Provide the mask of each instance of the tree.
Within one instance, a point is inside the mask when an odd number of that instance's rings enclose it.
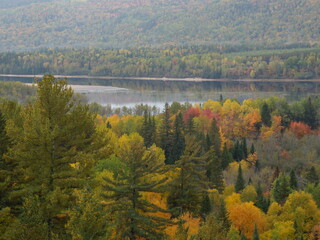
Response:
[[[292,191],[292,190],[290,187],[290,181],[288,177],[284,174],[280,174],[280,175],[275,181],[273,184],[272,193],[274,200],[280,204],[283,204],[286,200],[289,195]]]
[[[22,132],[14,142],[7,155],[6,159],[17,164],[22,175],[17,181],[13,190],[13,195],[18,196],[22,199],[30,195],[38,197],[39,207],[45,211],[43,223],[47,225],[47,238],[52,239],[54,232],[65,224],[65,218],[59,218],[59,222],[55,220],[57,215],[65,211],[72,202],[72,194],[75,188],[82,187],[85,179],[88,174],[87,169],[93,165],[90,155],[90,146],[94,132],[94,122],[93,117],[86,106],[83,106],[74,99],[72,89],[68,87],[66,80],[58,80],[51,76],[46,74],[41,81],[37,81],[38,87],[37,94],[35,102],[27,107],[23,113],[24,122]]]
[[[317,111],[312,102],[311,98],[309,97],[307,101],[304,102],[303,107],[304,107],[303,118],[304,122],[310,126],[313,130],[317,128],[318,127],[317,116]]]
[[[147,150],[144,145],[143,138],[136,133],[122,136],[119,140],[119,147],[117,151],[117,155],[124,167],[116,176],[114,173],[113,177],[104,176],[103,192],[102,196],[108,204],[108,212],[114,216],[114,232],[111,234],[113,239],[136,239],[140,237],[148,239],[162,239],[164,235],[162,230],[169,221],[165,218],[153,216],[152,213],[164,211],[163,209],[143,198],[143,193],[149,192],[158,192],[160,186],[167,181],[167,178],[159,174],[163,173],[164,165],[164,156],[162,151],[154,146]],[[154,178],[157,174],[160,178]]]
[[[185,144],[185,140],[183,132],[183,127],[184,129],[183,122],[183,117],[181,112],[179,112],[175,120],[173,130],[173,143],[174,143],[172,147],[172,162],[174,165],[175,161],[179,160],[184,150]]]
[[[250,149],[250,153],[253,154],[255,153],[255,148],[253,142]]]
[[[260,238],[259,237],[259,233],[256,225],[255,223],[254,231],[253,235],[252,240],[259,240]]]
[[[5,127],[6,129],[6,121],[1,111],[0,112],[0,210],[7,205],[7,196],[10,186],[10,173],[12,170],[12,166],[7,162],[5,160],[3,156],[7,151],[10,144],[10,140],[8,136]]]
[[[246,138],[243,138],[242,141],[241,146],[243,154],[243,158],[247,158],[248,156],[248,151],[247,147]]]
[[[176,210],[174,215],[180,215],[185,212],[198,213],[202,195],[206,190],[208,186],[208,181],[206,175],[206,156],[201,156],[201,144],[197,141],[195,137],[188,136],[186,139],[186,146],[183,154],[180,159],[176,162],[176,166],[180,169],[179,174],[173,182],[172,181],[170,192],[168,198],[168,204],[169,208]]]
[[[204,195],[202,199],[200,211],[200,216],[205,219],[208,214],[212,211],[212,204],[210,199],[208,195],[208,193],[204,193]]]
[[[296,175],[294,170],[292,169],[290,172],[290,186],[293,190],[297,190],[298,188],[298,184]]]
[[[222,166],[220,158],[216,156],[215,150],[213,146],[212,146],[208,154],[209,154],[208,164],[207,173],[208,178],[210,182],[210,186],[215,189],[216,189],[221,193],[223,192],[224,188],[224,183]]]
[[[165,109],[163,114],[163,118],[162,125],[160,133],[160,147],[164,150],[166,158],[165,164],[173,164],[172,157],[172,129],[170,117],[170,111],[168,103],[165,104]]]
[[[245,182],[243,177],[242,172],[241,164],[239,164],[237,179],[235,185],[235,190],[238,194],[240,192],[244,189],[245,185]]]
[[[271,116],[269,108],[267,103],[264,102],[261,109],[261,119],[263,124],[269,127],[271,126]]]
[[[213,146],[214,146],[215,152],[219,158],[221,155],[221,139],[218,126],[217,127],[217,122],[215,118],[212,119],[211,127],[209,131],[209,136]]]
[[[319,179],[318,175],[314,166],[312,166],[308,171],[306,177],[306,179],[311,183],[315,183],[316,185],[319,181]]]
[[[222,157],[221,155],[222,160],[221,165],[222,165],[222,169],[224,170],[228,167],[229,163],[231,163],[233,161],[233,157],[231,151],[227,148],[227,144],[225,142],[224,147],[222,153]]]

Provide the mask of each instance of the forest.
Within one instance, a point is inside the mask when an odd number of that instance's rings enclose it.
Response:
[[[277,0],[164,0],[60,0],[0,0],[0,52],[33,50],[44,48],[81,48],[86,47],[117,48],[182,46],[216,44],[253,44],[258,43],[262,45],[268,44],[317,43],[320,37],[319,28],[319,14],[320,8],[318,0],[293,0],[287,1]]]
[[[309,97],[289,104],[285,99],[276,97],[265,99],[248,99],[241,102],[232,99],[208,100],[200,105],[174,103],[165,105],[160,114],[146,106],[140,114],[109,115],[96,113],[88,105],[81,103],[67,83],[67,79],[57,79],[50,74],[37,81],[37,87],[29,87],[32,97],[22,102],[2,94],[0,105],[0,240],[51,240],[55,239],[70,240],[108,239],[129,240],[139,239],[216,240],[288,240],[310,240],[320,238],[320,187],[319,183],[320,159],[320,100],[319,96]],[[13,83],[9,89],[26,92]]]
[[[263,47],[259,45],[242,45],[237,47],[232,45],[219,45],[201,46],[158,48],[107,49],[92,48],[78,49],[50,49],[28,52],[0,53],[0,74],[29,74],[33,75],[40,74],[79,75],[124,77],[193,78],[216,79],[318,79],[320,74],[320,48],[316,45],[292,44],[294,45],[267,45]]]

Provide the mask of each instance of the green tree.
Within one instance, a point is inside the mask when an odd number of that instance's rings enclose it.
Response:
[[[258,229],[256,225],[255,223],[255,225],[253,235],[252,240],[259,240],[260,239]]]
[[[218,126],[217,127],[217,122],[215,118],[212,119],[211,127],[209,131],[209,136],[213,146],[214,146],[215,152],[220,158],[221,154],[221,139]]]
[[[207,173],[207,174],[210,184],[211,187],[218,190],[221,194],[222,193],[224,189],[224,185],[223,172],[222,167],[221,160],[216,154],[214,146],[212,146],[208,154],[209,154]]]
[[[183,119],[182,114],[183,113],[179,112],[176,117],[173,128],[173,143],[174,143],[172,147],[172,158],[173,162],[171,163],[175,163],[175,161],[179,160],[184,150],[185,144],[185,140],[183,132],[183,127],[184,129],[183,123]]]
[[[313,103],[310,97],[309,97],[307,101],[304,102],[303,106],[304,110],[303,113],[303,121],[311,127],[311,129],[315,129],[318,127],[317,116],[317,111],[313,104]]]
[[[172,139],[172,129],[170,117],[170,111],[168,103],[166,103],[163,115],[162,123],[160,131],[160,144],[159,146],[163,149],[165,153],[166,159],[165,163],[168,164],[173,164],[172,157],[172,144],[173,146]]]
[[[212,211],[212,204],[210,199],[208,195],[208,193],[204,193],[201,204],[200,212],[200,216],[204,218]]]
[[[292,169],[290,172],[290,186],[293,190],[297,190],[298,188],[298,183],[296,175],[294,170]]]
[[[238,193],[242,191],[245,187],[245,183],[242,172],[241,164],[239,164],[238,173],[235,185],[235,191]]]
[[[255,153],[255,148],[253,142],[250,149],[250,153],[253,154]]]
[[[206,156],[201,156],[201,143],[197,142],[195,137],[188,136],[186,139],[186,146],[183,154],[180,159],[176,163],[176,165],[180,170],[179,174],[176,178],[172,183],[170,191],[168,198],[168,204],[169,208],[175,210],[175,215],[180,215],[186,212],[198,213],[200,207],[202,194],[205,192],[208,186],[208,181],[206,175]]]
[[[308,171],[306,177],[306,179],[311,183],[315,183],[316,185],[319,181],[319,179],[318,175],[314,166],[312,166]]]
[[[160,217],[156,217],[146,214],[165,210],[143,198],[143,194],[147,192],[158,192],[161,185],[168,180],[164,176],[157,179],[151,178],[157,174],[162,173],[165,167],[163,151],[153,146],[147,151],[144,145],[143,138],[136,133],[129,135],[125,135],[120,138],[119,143],[119,147],[117,151],[117,155],[124,167],[118,174],[111,177],[104,176],[103,193],[103,197],[108,207],[107,211],[114,216],[114,226],[111,235],[113,239],[136,239],[140,237],[148,239],[163,239],[164,235],[162,230],[169,221]]]
[[[290,181],[288,177],[284,174],[280,174],[273,184],[272,193],[274,200],[280,204],[283,204],[286,200],[289,195],[292,191],[292,190],[290,187]]]
[[[226,143],[225,142],[224,147],[222,153],[222,157],[221,155],[222,160],[221,165],[223,170],[224,170],[228,167],[229,163],[230,163],[234,160],[233,157],[232,153],[231,152],[227,147]]]
[[[263,124],[269,127],[271,126],[271,114],[267,103],[263,103],[261,110],[261,119]]]
[[[90,155],[90,143],[92,142],[94,131],[94,119],[86,106],[83,106],[74,99],[72,89],[68,87],[66,80],[58,80],[51,76],[46,74],[41,81],[37,81],[38,86],[36,99],[34,103],[28,106],[23,113],[24,120],[22,133],[14,140],[14,144],[10,149],[5,159],[18,164],[22,176],[18,179],[12,194],[21,198],[25,197],[29,195],[39,196],[37,200],[41,209],[45,209],[45,222],[48,228],[47,234],[47,239],[52,239],[56,229],[64,229],[65,218],[59,218],[59,222],[55,220],[57,215],[65,211],[72,202],[72,194],[75,188],[82,187],[88,174],[87,169],[93,165]]]

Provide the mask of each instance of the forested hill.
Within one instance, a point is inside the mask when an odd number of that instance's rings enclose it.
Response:
[[[72,47],[92,46],[97,47],[125,47],[187,45],[193,45],[213,43],[226,44],[259,43],[264,44],[272,42],[287,43],[307,42],[311,44],[320,40],[319,23],[320,5],[318,0],[164,0],[28,0],[0,0],[0,51],[30,50],[35,48]]]

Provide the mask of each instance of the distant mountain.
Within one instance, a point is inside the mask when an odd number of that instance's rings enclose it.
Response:
[[[83,47],[87,46],[102,47],[115,47],[170,46],[209,44],[236,44],[297,43],[306,42],[310,43],[319,42],[320,38],[320,7],[319,0],[0,0],[0,51],[6,51],[27,50],[39,48],[70,47]]]

